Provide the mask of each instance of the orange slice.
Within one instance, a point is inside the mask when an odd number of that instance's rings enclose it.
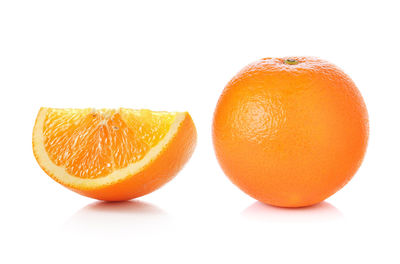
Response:
[[[53,179],[68,188],[83,195],[101,200],[114,201],[129,200],[149,193],[157,189],[173,178],[189,159],[194,150],[196,142],[196,130],[190,115],[186,112],[157,112],[148,110],[116,109],[66,109],[40,108],[33,131],[33,152],[41,168]]]

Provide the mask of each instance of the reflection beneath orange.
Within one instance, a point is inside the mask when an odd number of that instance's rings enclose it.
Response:
[[[269,222],[320,222],[336,220],[342,218],[343,218],[343,214],[334,206],[327,202],[322,202],[316,205],[307,207],[297,208],[284,208],[271,206],[260,202],[255,202],[245,209],[242,213],[243,216],[250,219]]]
[[[130,234],[136,236],[141,234],[148,235],[167,229],[170,223],[167,213],[158,207],[152,204],[134,200],[135,201],[115,202],[94,202],[84,207],[75,213],[64,225],[63,230],[72,234],[77,233],[81,235],[97,236],[102,237],[107,236],[111,237],[118,236],[128,237]]]
[[[132,201],[114,202],[106,202],[100,201],[92,203],[86,206],[76,213],[81,213],[86,214],[91,212],[104,213],[110,213],[133,214],[144,214],[161,215],[166,214],[165,212],[156,206],[149,203],[144,202],[136,200]]]

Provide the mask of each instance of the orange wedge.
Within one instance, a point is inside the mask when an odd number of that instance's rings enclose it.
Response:
[[[43,170],[53,179],[68,188],[80,194],[100,200],[113,201],[127,200],[145,195],[157,189],[173,178],[190,158],[196,145],[196,131],[195,126],[188,112],[157,112],[148,110],[116,109],[66,109],[40,108],[33,131],[33,151],[37,161]]]

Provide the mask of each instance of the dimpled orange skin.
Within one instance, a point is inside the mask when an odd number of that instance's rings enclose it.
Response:
[[[361,164],[366,150],[369,132],[368,115],[362,96],[353,82],[343,71],[326,61],[312,57],[289,57],[285,58],[265,58],[250,64],[240,71],[226,86],[215,109],[213,124],[213,141],[217,158],[223,170],[230,180],[247,194],[260,201],[272,205],[283,207],[301,207],[319,203],[339,190],[351,179]]]

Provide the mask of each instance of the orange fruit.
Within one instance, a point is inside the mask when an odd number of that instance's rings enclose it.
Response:
[[[127,200],[147,194],[157,189],[173,178],[188,160],[194,151],[196,140],[196,131],[195,126],[188,112],[156,112],[148,110],[116,109],[66,109],[40,108],[33,131],[33,152],[40,166],[53,179],[68,188],[80,194],[100,200],[115,201]]]
[[[367,110],[360,93],[351,79],[341,70],[329,62],[314,57],[291,57],[289,58],[265,58],[252,63],[240,71],[226,86],[216,106],[213,123],[213,142],[217,158],[223,170],[232,182],[249,195],[262,202],[272,205],[284,207],[298,207],[312,205],[322,201],[343,187],[352,177],[360,166],[366,150],[369,131]]]

